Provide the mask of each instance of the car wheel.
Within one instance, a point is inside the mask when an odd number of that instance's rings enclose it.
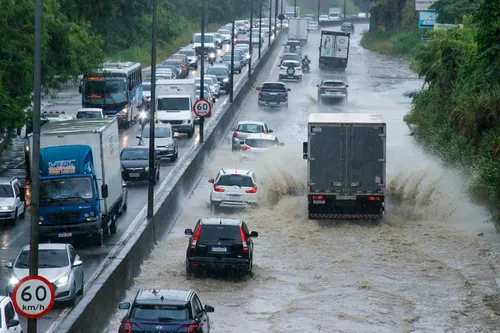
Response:
[[[117,230],[117,220],[116,216],[113,216],[112,219],[112,221],[109,227],[109,230],[110,234],[116,234]]]
[[[76,282],[74,282],[73,287],[73,295],[72,299],[68,302],[69,307],[75,307],[76,303],[77,297]]]
[[[14,216],[11,220],[11,225],[15,225],[17,221],[18,213],[18,212],[17,208],[16,208]]]
[[[188,138],[191,138],[194,134],[194,126],[187,134]]]
[[[27,205],[23,204],[23,212],[19,215],[20,219],[24,219],[25,217],[26,206]]]

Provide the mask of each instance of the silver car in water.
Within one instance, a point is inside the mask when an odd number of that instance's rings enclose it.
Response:
[[[71,306],[74,305],[79,295],[83,295],[84,289],[84,282],[83,263],[73,246],[71,244],[55,243],[45,243],[39,244],[38,257],[39,255],[38,269],[39,275],[47,279],[55,287],[55,300],[58,302],[70,302]],[[10,262],[5,265],[12,272],[6,291],[8,295],[12,294],[14,287],[18,284],[20,280],[30,275],[29,272],[29,258],[30,246],[26,245],[22,249],[14,263]]]
[[[241,73],[243,66],[239,58],[236,54],[236,52],[235,51],[234,61],[233,63],[234,67],[235,68],[233,68],[235,72]],[[221,59],[220,62],[224,64],[230,69],[231,69],[231,55],[230,53],[226,53]]]

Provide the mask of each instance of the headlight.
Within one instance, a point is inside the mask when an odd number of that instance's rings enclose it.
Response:
[[[6,210],[8,211],[13,210],[13,206],[2,206],[1,205],[0,210]]]
[[[141,112],[140,112],[139,116],[141,119],[145,119],[147,117],[147,113],[143,111]]]
[[[145,172],[148,172],[149,171],[149,167],[146,167],[145,170]]]
[[[16,284],[20,281],[19,280],[17,277],[13,276],[12,276],[9,281],[9,284],[13,286],[18,285]]]
[[[125,108],[121,110],[120,113],[125,113],[123,114],[127,113],[128,109],[127,111],[127,108]]]
[[[229,78],[225,78],[224,80],[223,78],[223,82],[229,82]]]
[[[247,54],[246,57],[248,60],[250,58],[250,54]]]
[[[55,284],[58,285],[63,285],[67,283],[69,279],[69,272],[65,274],[57,280],[56,280]]]
[[[167,144],[166,146],[167,148],[171,148],[174,146],[171,144]]]
[[[182,124],[190,124],[191,120],[183,120]]]
[[[210,53],[209,56],[211,58],[215,58],[215,54],[214,53]]]

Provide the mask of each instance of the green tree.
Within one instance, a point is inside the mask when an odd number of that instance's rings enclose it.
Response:
[[[457,24],[462,23],[463,18],[465,15],[469,15],[475,12],[481,2],[476,0],[437,0],[429,9],[434,10],[438,13],[438,19],[439,23],[446,24]]]

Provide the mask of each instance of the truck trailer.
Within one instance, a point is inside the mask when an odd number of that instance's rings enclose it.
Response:
[[[41,128],[40,143],[40,195],[39,222],[40,242],[54,238],[59,240],[75,237],[92,237],[97,245],[103,246],[105,235],[116,232],[118,216],[127,208],[127,193],[121,177],[120,146],[117,118],[87,119],[48,123]],[[29,134],[29,146],[33,147],[33,135]],[[31,161],[33,151],[29,148]]]
[[[386,123],[379,114],[331,113],[316,113],[310,115],[308,123],[308,141],[303,143],[303,157],[307,162],[307,185],[308,213],[309,219],[372,219],[376,220],[382,218],[385,212],[386,166]]]
[[[306,18],[290,18],[288,22],[289,26],[288,27],[288,40],[300,40],[301,44],[301,45],[305,45],[307,43],[309,30],[308,29],[308,21],[310,21]]]
[[[344,71],[348,63],[350,44],[350,35],[351,34],[337,31],[331,31],[321,30],[321,38],[319,50],[319,60],[318,62],[319,68],[323,68],[338,69]]]

